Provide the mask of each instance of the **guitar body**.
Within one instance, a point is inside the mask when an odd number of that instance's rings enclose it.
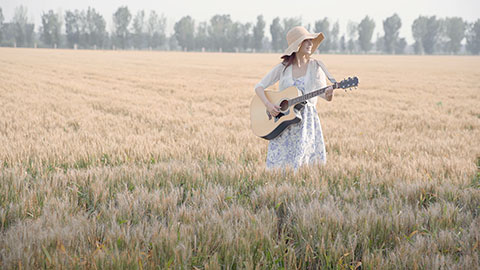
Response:
[[[275,117],[270,115],[261,99],[256,94],[252,99],[250,107],[251,127],[255,135],[265,139],[270,140],[276,137],[290,125],[302,121],[299,109],[303,108],[303,104],[298,104],[292,107],[289,107],[288,100],[301,96],[302,93],[294,86],[293,86],[280,91],[265,90],[265,94],[269,101],[281,107],[281,113]]]

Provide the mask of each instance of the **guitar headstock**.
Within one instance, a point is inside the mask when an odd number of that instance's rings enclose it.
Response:
[[[358,77],[354,76],[356,77],[349,77],[345,79],[338,83],[337,84],[337,88],[341,88],[346,90],[348,87],[351,90],[352,87],[357,87],[359,82]]]

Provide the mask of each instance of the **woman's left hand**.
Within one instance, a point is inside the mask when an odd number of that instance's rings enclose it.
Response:
[[[325,97],[327,101],[331,101],[333,97],[333,88],[331,88],[325,91]]]

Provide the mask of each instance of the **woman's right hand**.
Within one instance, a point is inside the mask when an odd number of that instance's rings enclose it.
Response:
[[[280,107],[277,105],[273,104],[270,102],[269,101],[266,105],[267,110],[271,115],[275,117],[276,116],[280,113]]]

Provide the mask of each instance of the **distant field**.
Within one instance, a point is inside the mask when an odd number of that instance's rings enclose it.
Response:
[[[360,266],[364,269],[480,269],[480,57],[424,56],[318,55],[337,79],[355,75],[360,77],[360,89],[349,92],[336,91],[333,102],[318,101],[318,109],[327,147],[327,166],[302,168],[297,174],[264,171],[267,142],[253,135],[249,127],[249,105],[254,85],[281,59],[275,54],[252,54],[61,50],[0,48],[0,268],[40,268],[219,269],[354,269]]]

